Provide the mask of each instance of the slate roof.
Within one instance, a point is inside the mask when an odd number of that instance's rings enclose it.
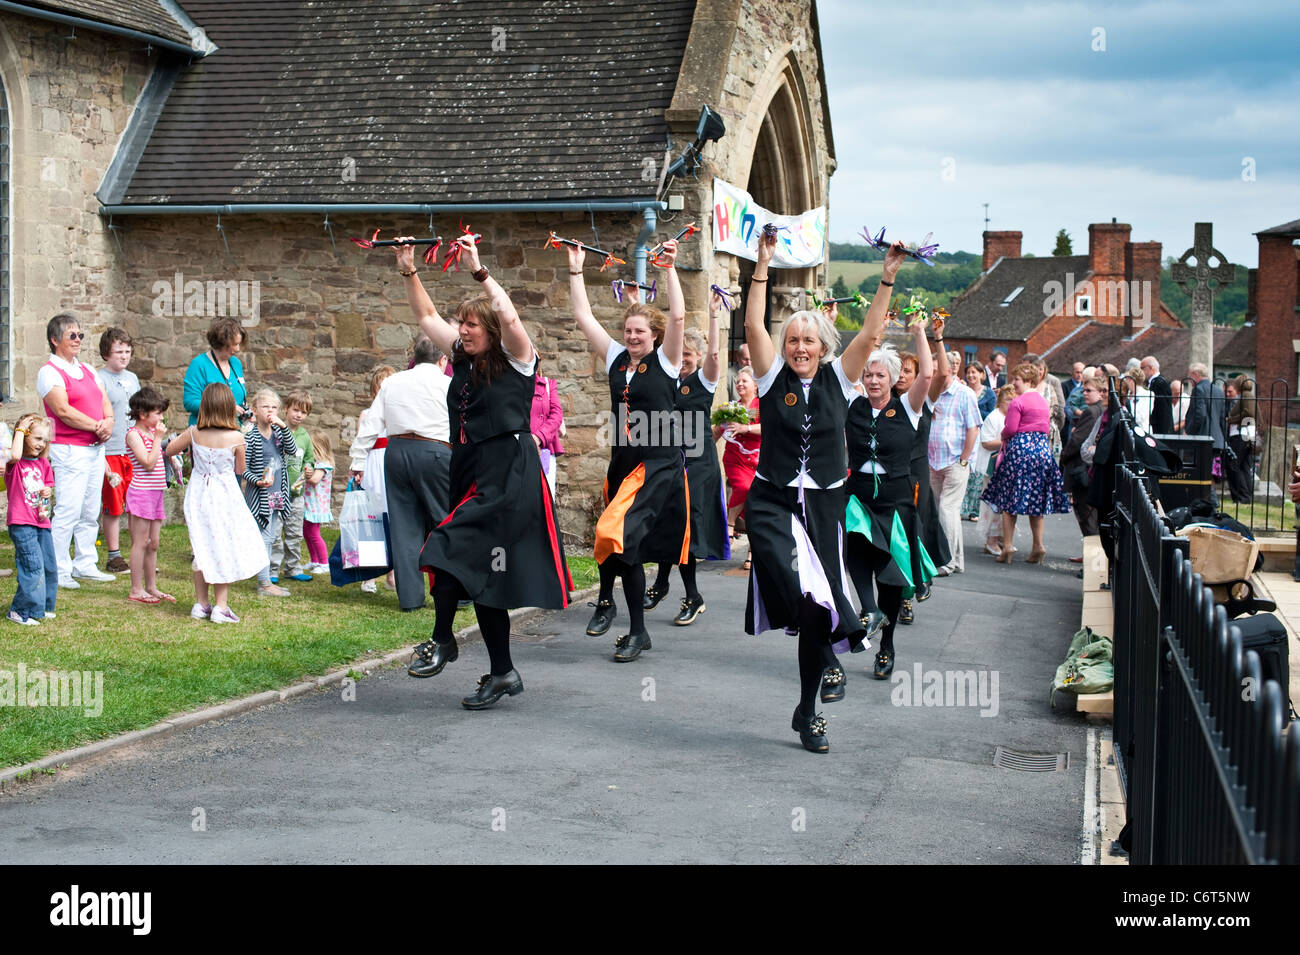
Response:
[[[310,203],[419,203],[653,198],[668,141],[664,113],[671,99],[695,10],[694,0],[391,0],[363,5],[305,0],[186,0],[185,9],[219,49],[182,70],[141,153],[106,204]]]
[[[1005,341],[1023,341],[1049,317],[1044,311],[1046,297],[1045,286],[1050,282],[1060,282],[1063,289],[1068,289],[1067,274],[1072,274],[1076,286],[1091,274],[1088,255],[1081,256],[1002,259],[948,306],[951,316],[948,334],[965,339]],[[1001,303],[1018,287],[1023,290],[1004,308]]]
[[[1300,219],[1299,219],[1255,233],[1257,235],[1271,235],[1300,236]]]
[[[40,2],[22,4],[29,7],[48,10],[98,21],[110,25],[124,27],[162,38],[189,45],[190,38],[185,27],[166,10],[158,0],[64,0],[64,2]]]
[[[1168,377],[1182,377],[1190,361],[1191,339],[1190,329],[1151,325],[1131,339],[1126,338],[1124,326],[1087,321],[1077,332],[1064,338],[1043,354],[1050,372],[1060,375],[1070,375],[1074,362],[1081,361],[1088,365],[1109,361],[1122,369],[1129,358],[1153,355],[1160,361],[1162,372]],[[1236,368],[1254,368],[1256,364],[1256,326],[1236,328],[1214,326],[1214,348],[1215,364]]]

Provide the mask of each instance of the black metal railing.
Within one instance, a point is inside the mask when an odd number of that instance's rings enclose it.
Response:
[[[1130,859],[1135,864],[1219,863],[1294,863],[1300,861],[1300,734],[1286,734],[1286,688],[1261,678],[1260,661],[1255,651],[1242,652],[1241,636],[1185,557],[1185,542],[1167,533],[1148,492],[1148,477],[1131,460],[1117,465],[1112,529],[1115,559],[1111,567],[1115,628],[1115,752],[1124,786],[1131,840]],[[1119,434],[1122,448],[1131,448],[1132,434]],[[1128,432],[1127,418],[1121,415],[1116,427]]]

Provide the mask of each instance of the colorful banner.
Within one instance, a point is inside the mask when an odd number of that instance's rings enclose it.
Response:
[[[748,193],[716,177],[714,181],[713,238],[714,252],[727,252],[756,262],[759,237],[764,226],[770,222],[778,227],[777,249],[771,265],[776,268],[803,268],[822,264],[826,249],[826,226],[825,207],[819,207],[795,216],[777,215],[755,204]]]

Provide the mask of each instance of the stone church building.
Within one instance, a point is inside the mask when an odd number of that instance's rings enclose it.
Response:
[[[568,429],[559,497],[566,529],[581,535],[598,500],[606,459],[596,433],[608,400],[603,365],[591,357],[570,313],[565,253],[542,247],[549,230],[598,245],[629,262],[602,273],[589,263],[588,282],[597,317],[617,336],[620,311],[608,283],[633,277],[637,254],[694,222],[701,228],[678,257],[692,326],[704,323],[711,283],[744,292],[753,264],[711,249],[712,177],[746,189],[760,206],[787,215],[824,205],[835,164],[815,2],[811,0],[481,0],[477,2],[336,4],[291,0],[77,0],[5,4],[0,11],[0,377],[8,420],[36,406],[35,374],[48,355],[45,322],[60,310],[78,313],[92,343],[110,324],[125,327],[137,344],[132,369],[180,406],[182,376],[213,317],[237,314],[248,328],[248,386],[311,390],[316,422],[349,441],[372,368],[382,362],[405,368],[415,326],[389,250],[362,251],[347,239],[372,233],[455,236],[463,225],[482,235],[483,262],[512,294],[542,356],[541,373],[559,380]],[[667,175],[666,168],[694,140],[701,107],[708,105],[725,121],[726,135],[705,145],[696,175]],[[468,274],[424,266],[421,275],[444,315],[476,287]],[[776,317],[801,304],[801,288],[826,281],[823,267],[779,273],[770,293]]]

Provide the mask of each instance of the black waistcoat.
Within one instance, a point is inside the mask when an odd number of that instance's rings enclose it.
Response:
[[[883,468],[886,476],[890,478],[908,476],[910,472],[909,464],[913,453],[916,432],[899,397],[892,395],[889,404],[877,415],[873,415],[869,399],[863,397],[856,400],[849,406],[846,424],[846,432],[850,470],[857,471],[869,460],[873,460]],[[874,455],[871,449],[874,438]]]
[[[844,433],[848,404],[834,370],[827,363],[820,365],[806,394],[799,378],[788,365],[783,365],[766,394],[760,397],[760,415],[763,431],[757,470],[766,479],[777,485],[786,486],[799,474],[802,465],[822,489],[845,479],[847,473],[845,452]]]
[[[625,377],[631,359],[626,349],[621,352],[609,370],[609,383],[613,420],[611,439],[616,453],[634,453],[640,458],[680,455],[679,432],[674,422],[673,412],[677,395],[677,379],[664,372],[656,347],[635,365],[636,373],[629,384]]]
[[[676,395],[676,406],[683,427],[689,427],[693,436],[704,435],[701,455],[707,456],[707,451],[714,446],[711,428],[709,424],[714,396],[702,383],[699,368],[684,379],[680,380]],[[689,452],[683,434],[681,444],[689,459]]]
[[[523,375],[510,365],[490,383],[473,384],[471,362],[467,360],[454,364],[454,373],[447,393],[448,413],[453,446],[479,443],[505,433],[530,431],[531,408],[535,387],[534,375]]]

